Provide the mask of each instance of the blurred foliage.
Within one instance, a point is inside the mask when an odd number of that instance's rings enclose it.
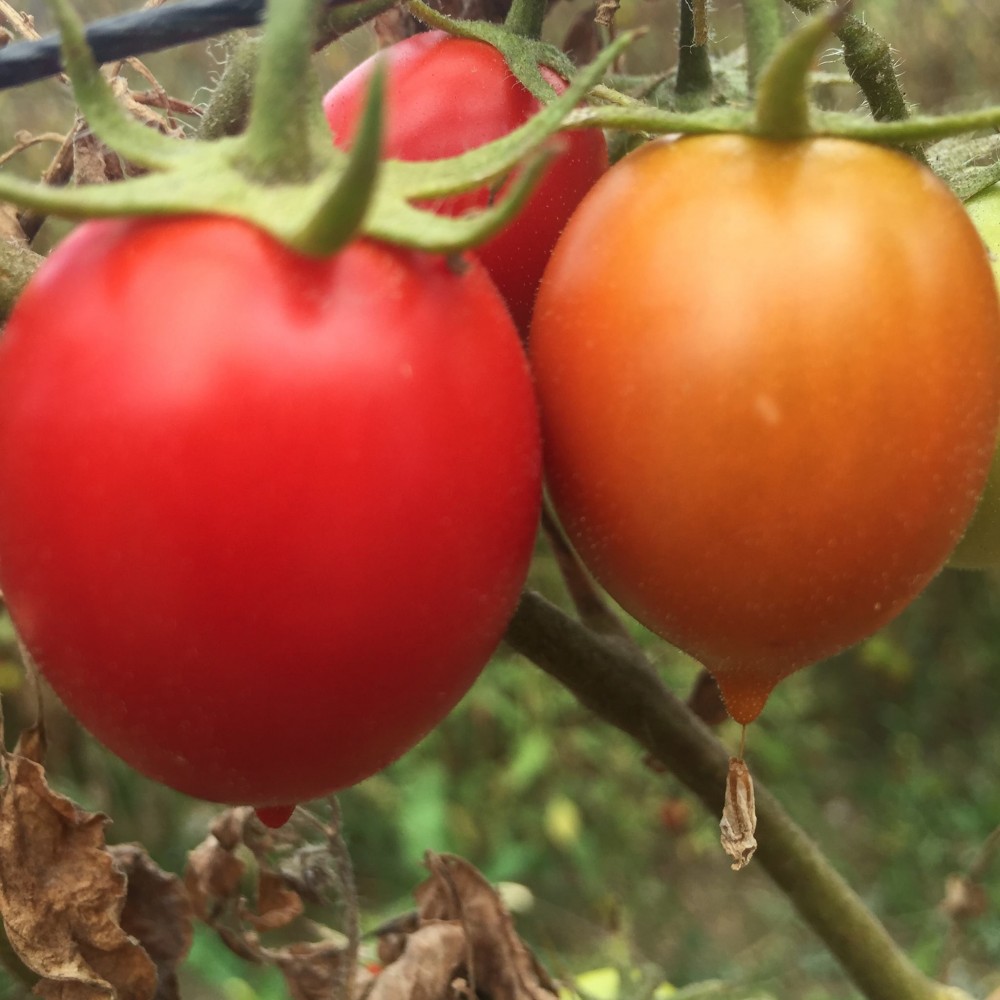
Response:
[[[773,996],[818,1000],[856,996],[836,965],[758,868],[733,876],[718,846],[717,817],[707,815],[673,778],[647,766],[635,744],[588,713],[536,667],[501,651],[454,714],[406,758],[341,797],[367,926],[408,909],[425,849],[462,853],[493,880],[517,882],[530,889],[530,903],[517,922],[554,974],[599,1000],[650,996],[742,998]],[[748,754],[757,777],[772,789],[923,967],[983,996],[1000,986],[1000,892],[994,864],[987,914],[954,933],[938,906],[947,874],[965,870],[1000,819],[1000,741],[995,694],[1000,646],[1000,576],[946,571],[899,620],[856,650],[783,681],[749,735]],[[908,97],[925,108],[1000,101],[1000,7],[991,0],[870,0],[861,10],[898,51]],[[217,810],[145,781],[95,744],[48,698],[53,784],[88,808],[111,814],[113,841],[141,840],[162,865],[177,872]],[[285,994],[278,974],[249,968],[202,928],[185,971],[185,997],[276,1000]],[[0,149],[10,146],[18,129],[66,131],[73,122],[69,92],[56,80],[0,94]],[[203,101],[220,67],[221,42],[150,56],[146,62],[169,92]],[[629,56],[631,72],[649,71],[671,64],[676,5],[659,0],[623,0],[621,22],[655,28]],[[0,620],[0,681],[11,729],[31,717],[35,698],[19,666],[9,623]],[[678,693],[688,690],[697,667],[633,623],[632,627]],[[332,80],[374,47],[373,32],[365,28],[332,47],[322,60],[325,77]],[[714,43],[727,50],[740,33],[737,4],[718,0]],[[559,600],[565,600],[553,562],[540,547],[531,584]],[[22,153],[16,168],[41,172],[54,150],[46,146]],[[562,0],[548,28],[555,38],[584,6]],[[129,8],[122,0],[79,2],[88,19]],[[44,31],[49,26],[38,3],[26,4]],[[17,994],[0,972],[0,1000]],[[738,732],[727,725],[721,733],[735,748]],[[859,100],[848,87],[842,99],[850,106]]]

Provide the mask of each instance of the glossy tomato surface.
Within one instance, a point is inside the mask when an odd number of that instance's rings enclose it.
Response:
[[[971,522],[962,539],[949,560],[949,565],[961,569],[989,569],[1000,567],[1000,450],[995,454],[985,490]],[[991,254],[991,262],[995,279],[1000,283],[1000,193],[1000,185],[994,185],[965,204],[967,211]]]
[[[410,37],[378,53],[388,72],[385,112],[384,156],[408,161],[441,159],[454,156],[504,136],[526,122],[541,106],[511,73],[500,53],[488,44],[433,31]],[[571,213],[608,165],[607,145],[599,130],[580,130],[559,137],[566,147],[553,161],[525,208],[506,229],[476,251],[503,295],[518,326],[527,332],[537,287],[554,244]],[[370,58],[339,81],[324,98],[324,108],[337,144],[348,148],[362,112],[375,62]],[[444,214],[458,215],[488,205],[491,193],[485,188],[469,194],[445,199],[435,207]],[[565,82],[544,67],[541,72],[557,92],[565,89]]]
[[[540,291],[529,343],[542,409],[549,480],[557,508],[580,554],[613,596],[640,620],[700,660],[719,679],[731,716],[744,723],[756,717],[777,680],[870,634],[902,609],[942,566],[967,523],[986,479],[1000,412],[1000,318],[993,280],[982,244],[960,205],[932,175],[903,155],[838,139],[779,144],[749,137],[719,136],[649,144],[616,165],[582,203],[555,250]]]
[[[541,452],[532,384],[519,338],[492,284],[474,259],[456,271],[440,258],[358,241],[326,261],[301,258],[240,221],[190,219],[86,223],[58,248],[20,299],[0,346],[0,585],[20,634],[47,679],[85,726],[134,767],[165,784],[206,799],[266,806],[293,803],[357,782],[410,748],[452,708],[485,664],[511,615],[530,560],[539,504]]]

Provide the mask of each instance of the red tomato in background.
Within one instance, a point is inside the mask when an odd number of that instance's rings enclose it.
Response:
[[[716,676],[733,719],[754,720],[774,685],[796,669],[844,649],[881,627],[915,597],[944,563],[973,512],[990,464],[1000,412],[1000,309],[984,247],[958,201],[929,172],[901,154],[870,145],[827,139],[780,143],[738,135],[650,143],[612,168],[585,199],[558,242],[538,295],[530,344],[543,418],[549,484],[560,516],[580,555],[613,596],[638,619],[699,660]]]
[[[519,338],[495,289],[476,260],[454,270],[444,259],[359,240],[327,260],[304,259],[242,222],[217,218],[87,223],[59,247],[23,294],[0,344],[0,584],[25,645],[66,705],[101,741],[140,771],[191,796],[271,807],[315,797],[365,778],[412,746],[452,708],[489,658],[514,608],[532,551],[540,499],[540,445],[532,384]]]
[[[541,108],[539,102],[518,82],[497,50],[485,43],[431,31],[403,40],[356,67],[331,89],[322,102],[337,144],[348,149],[364,107],[375,58],[383,60],[388,69],[383,156],[407,161],[444,159],[497,140],[523,124]],[[598,129],[562,133],[565,149],[554,159],[526,206],[506,229],[476,250],[508,305],[520,330],[527,332],[538,284],[552,249],[572,211],[609,164],[606,142]],[[443,214],[458,215],[489,204],[490,192],[485,189],[446,199],[434,207]],[[558,93],[565,89],[565,82],[543,66],[542,74]]]

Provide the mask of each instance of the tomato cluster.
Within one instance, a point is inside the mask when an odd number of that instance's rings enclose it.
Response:
[[[450,259],[357,238],[329,258],[306,258],[240,220],[201,216],[86,223],[58,248],[19,301],[0,347],[0,585],[25,645],[71,710],[110,748],[149,776],[196,796],[275,809],[364,779],[413,745],[455,705],[497,645],[529,568],[540,501],[543,437],[550,492],[576,549],[598,579],[627,610],[713,671],[734,719],[751,722],[779,679],[870,634],[911,601],[954,550],[983,489],[1000,415],[1000,307],[983,246],[959,203],[923,168],[898,153],[842,140],[772,141],[733,135],[649,143],[609,170],[600,133],[573,132],[521,217],[474,255]],[[448,157],[510,132],[539,107],[492,47],[432,32],[396,45],[390,52],[385,154],[403,159]],[[350,144],[373,68],[368,62],[340,81],[323,102],[337,144]],[[448,214],[478,208],[494,196],[486,189],[435,206]],[[529,328],[534,384],[520,338]]]

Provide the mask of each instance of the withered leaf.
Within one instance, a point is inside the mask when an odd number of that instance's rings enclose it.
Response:
[[[516,932],[510,915],[496,891],[475,867],[458,856],[428,853],[425,862],[432,876],[417,888],[415,894],[421,918],[424,922],[435,920],[456,921],[463,928],[470,964],[466,976],[472,991],[488,994],[494,1000],[552,1000],[556,987]],[[412,935],[403,956],[404,960],[413,940]]]
[[[32,725],[24,728],[20,733],[13,754],[28,759],[40,765],[44,764],[47,747],[47,740],[44,725],[39,716],[39,721]]]
[[[82,186],[107,182],[117,172],[115,179],[120,179],[122,171],[113,169],[113,155],[101,142],[82,119],[78,119],[73,134],[73,176],[75,183]]]
[[[257,895],[257,913],[248,913],[245,918],[258,932],[285,927],[296,919],[303,911],[304,907],[301,897],[286,885],[281,875],[271,870],[262,870],[259,875]]]
[[[340,943],[327,942],[296,943],[271,952],[269,956],[285,977],[291,1000],[327,1000],[341,995],[339,991],[344,961],[344,948]],[[364,992],[372,978],[372,973],[359,966],[349,996],[358,997]]]
[[[127,878],[127,895],[121,917],[122,928],[140,942],[155,964],[157,972],[157,986],[155,1000],[178,1000],[176,970],[192,945],[192,906],[182,883],[176,875],[165,872],[156,865],[139,844],[124,844],[111,847],[110,851],[117,865]]]
[[[465,934],[460,923],[453,921],[431,921],[409,936],[403,954],[379,974],[368,996],[368,1000],[448,1000],[452,995],[451,984],[465,964],[468,949]]]
[[[35,988],[35,994],[48,1000],[151,1000],[156,990],[156,973],[152,961],[139,944],[125,933],[119,922],[126,895],[125,877],[117,869],[104,841],[105,816],[86,812],[48,787],[42,766],[26,757],[3,753],[4,784],[0,796],[0,910],[11,946],[25,965],[42,978]]]
[[[184,873],[184,884],[194,912],[199,919],[211,923],[220,904],[238,898],[241,880],[245,869],[244,863],[232,852],[239,842],[227,845],[221,842],[215,832],[189,853]]]
[[[755,838],[756,818],[753,780],[745,763],[741,758],[730,757],[723,815],[720,824],[722,846],[733,861],[731,868],[738,871],[747,865],[756,851],[757,843]]]

